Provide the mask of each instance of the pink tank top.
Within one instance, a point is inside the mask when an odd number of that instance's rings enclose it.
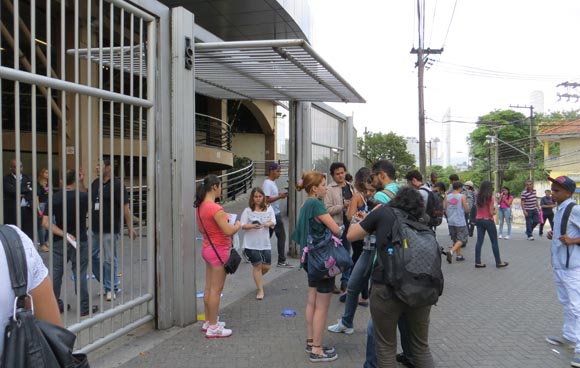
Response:
[[[490,208],[489,210],[490,203],[489,199],[488,200],[484,202],[484,206],[482,207],[477,207],[476,219],[488,219],[493,220],[493,216],[490,213]]]

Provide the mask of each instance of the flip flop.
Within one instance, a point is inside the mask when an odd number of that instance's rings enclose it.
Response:
[[[485,268],[486,266],[486,264],[475,264],[475,268]]]

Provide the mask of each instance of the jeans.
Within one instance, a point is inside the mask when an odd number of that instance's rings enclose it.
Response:
[[[393,368],[397,367],[396,359],[397,343],[397,325],[399,318],[403,313],[407,316],[409,339],[414,358],[414,363],[417,368],[432,368],[434,365],[428,342],[430,315],[431,306],[416,308],[412,308],[401,302],[392,294],[390,289],[385,285],[375,283],[372,287],[371,292],[371,313],[374,325],[374,336],[377,359],[380,368]]]
[[[525,216],[526,224],[526,233],[527,237],[532,237],[534,228],[538,225],[539,221],[539,215],[537,209],[533,209],[531,210],[527,210],[527,216]]]
[[[119,281],[117,269],[117,243],[119,238],[119,234],[114,234],[106,233],[102,234],[103,255],[100,257],[100,240],[99,233],[93,233],[92,256],[92,270],[97,281],[101,281],[100,273],[101,271],[100,264],[100,260],[102,257],[103,261],[102,267],[103,269],[103,277],[102,279],[104,291],[109,293],[111,290],[111,260],[113,260],[113,267],[114,285],[115,293],[118,289]]]
[[[65,266],[70,260],[72,264],[72,274],[76,280],[77,275],[76,271],[77,265],[76,249],[71,245],[67,243],[66,258],[66,263],[63,259],[63,240],[55,240],[53,244],[53,288],[54,294],[57,300],[60,300],[60,295],[63,275]],[[87,241],[80,241],[76,243],[79,250],[80,266],[79,274],[80,280],[80,313],[89,313],[89,298],[87,284],[88,252],[88,245]],[[77,284],[75,280],[75,293],[77,293]]]
[[[366,355],[366,359],[363,368],[377,368],[377,358],[375,349],[374,336],[374,327],[372,319],[369,319],[367,327],[367,334]]]
[[[345,310],[342,319],[342,324],[347,327],[352,328],[354,316],[358,305],[358,296],[362,291],[364,299],[368,298],[368,285],[370,274],[366,278],[364,274],[371,261],[371,258],[373,251],[364,249],[354,266],[351,273],[347,288],[347,294],[345,304]],[[366,289],[366,298],[364,294]]]
[[[503,230],[504,220],[506,221],[507,225],[507,236],[511,236],[511,208],[499,208],[499,235],[503,235]]]
[[[496,266],[502,263],[499,250],[498,241],[497,230],[495,224],[493,220],[485,219],[476,219],[475,221],[477,229],[477,239],[475,253],[475,264],[481,264],[481,250],[484,240],[486,231],[490,239],[493,253],[495,258]]]
[[[554,269],[553,274],[557,289],[558,298],[563,307],[563,325],[562,336],[571,341],[576,342],[575,353],[580,353],[580,268],[572,268],[570,269]]]
[[[37,224],[38,239],[38,243],[41,245],[47,243],[48,239],[47,238],[47,231],[42,225],[42,218],[39,218]],[[47,203],[41,203],[43,202],[39,203],[39,208],[43,213],[48,210],[47,205]]]
[[[547,214],[544,213],[543,215],[544,219],[544,223],[540,223],[539,230],[539,234],[542,235],[544,226],[548,221],[550,224],[551,229],[553,230],[554,226],[553,222],[554,218],[554,214],[552,210],[552,212]]]
[[[280,214],[275,214],[276,224],[273,230],[272,228],[269,229],[270,237],[275,233],[277,238],[278,262],[279,263],[284,263],[286,260],[285,250],[286,236],[282,215]]]
[[[346,238],[346,237],[350,223],[346,220],[346,216],[345,218],[344,226],[344,230],[341,237],[342,245],[343,243],[344,248],[348,250],[349,254],[351,253],[351,248],[352,248],[350,243]],[[347,286],[350,276],[351,276],[352,268],[350,268],[341,274],[341,289],[343,285]]]

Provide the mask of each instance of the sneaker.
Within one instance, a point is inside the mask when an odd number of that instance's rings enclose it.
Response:
[[[459,262],[461,261],[465,261],[465,257],[463,256],[457,256],[455,260]]]
[[[215,329],[209,328],[207,330],[205,336],[207,338],[224,338],[228,337],[232,335],[232,331],[231,329],[227,329],[219,325],[218,321],[218,325]]]
[[[528,238],[527,236],[527,240],[532,241],[534,241],[534,237],[533,236],[529,236]]]
[[[339,358],[336,352],[330,353],[323,352],[323,354],[318,354],[310,353],[309,358],[310,362],[314,363],[323,362],[330,362],[335,360]]]
[[[293,268],[294,266],[290,264],[285,261],[283,262],[279,262],[277,263],[277,267],[288,268]]]
[[[353,334],[355,329],[344,326],[341,319],[338,319],[336,324],[328,327],[328,331],[335,333],[343,333],[349,335]]]
[[[341,294],[339,298],[339,300],[341,303],[345,303],[346,302],[347,294],[345,293],[343,294]]]
[[[446,259],[449,264],[452,264],[453,256],[453,252],[452,254],[451,250],[448,250],[446,255]]]
[[[498,239],[502,239],[503,238],[501,234],[499,236],[498,234]]]
[[[572,367],[580,367],[580,353],[575,353],[573,358],[570,363]]]
[[[550,336],[545,337],[545,341],[552,345],[569,348],[570,349],[574,349],[576,345],[574,342],[564,337]]]
[[[209,321],[205,320],[203,324],[201,329],[205,332],[209,329]],[[224,328],[226,325],[226,323],[218,320],[218,327]]]
[[[91,312],[94,314],[98,312],[99,308],[97,305],[93,305],[91,309]],[[80,315],[82,317],[88,316],[90,314],[88,309],[87,311],[81,312]]]
[[[39,246],[39,251],[44,253],[49,252],[50,248],[49,247],[47,244],[43,244]]]
[[[409,368],[415,368],[415,367],[414,363],[411,362],[404,353],[400,353],[396,355],[396,361],[404,366],[408,367]]]
[[[333,347],[322,346],[323,352],[326,354],[330,354],[335,353],[335,348]],[[309,345],[307,343],[305,349],[306,353],[312,353],[312,345]]]
[[[110,302],[111,301],[116,299],[116,293],[108,291],[106,293],[106,301]]]
[[[506,240],[509,240],[510,238],[510,236],[508,235],[507,236],[506,235],[504,239]]]

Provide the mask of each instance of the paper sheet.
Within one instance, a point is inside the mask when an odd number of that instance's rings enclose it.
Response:
[[[77,247],[77,243],[73,238],[71,235],[72,234],[67,234],[67,239],[68,243],[72,245],[76,250]]]
[[[232,226],[234,226],[237,218],[237,214],[227,214],[230,216],[229,219],[229,224]]]

